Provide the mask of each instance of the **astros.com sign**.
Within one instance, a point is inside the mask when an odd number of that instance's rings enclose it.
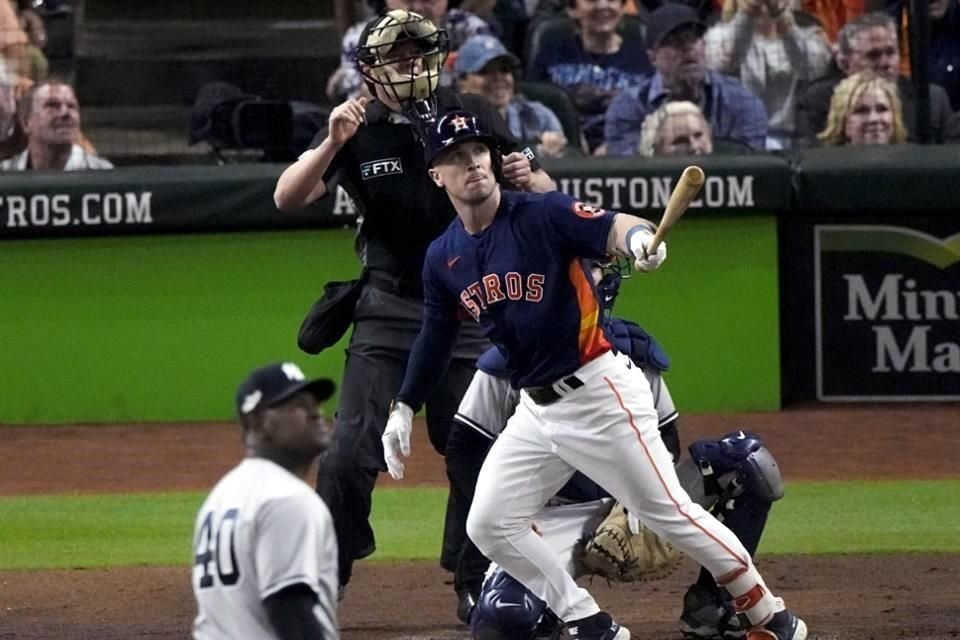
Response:
[[[875,225],[819,225],[814,228],[816,353],[817,396],[821,400],[859,401],[874,400],[908,401],[913,400],[942,401],[960,400],[960,233],[941,239],[911,228]]]
[[[632,211],[650,209],[663,209],[666,205],[674,186],[675,179],[671,176],[607,176],[603,177],[564,177],[557,182],[559,190],[589,204],[617,211]],[[708,175],[699,195],[691,204],[691,208],[707,207],[712,208],[754,208],[754,175]]]
[[[615,211],[644,212],[649,209],[664,209],[674,186],[675,177],[671,176],[625,176],[583,177],[561,177],[557,182],[559,190],[585,203]],[[690,204],[691,208],[718,208],[731,209],[756,207],[753,175],[713,175],[707,177],[699,196]],[[357,211],[351,199],[342,188],[338,188],[333,205],[333,216],[353,216]],[[377,169],[377,175],[381,175],[390,168],[385,166]],[[373,167],[367,169],[373,175]]]

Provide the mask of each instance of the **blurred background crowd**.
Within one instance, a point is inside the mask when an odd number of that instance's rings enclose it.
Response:
[[[92,0],[0,0],[0,170],[103,169],[117,165],[194,162],[289,161],[307,146],[334,105],[367,91],[355,65],[354,49],[363,24],[379,12],[403,7],[423,15],[449,33],[451,53],[445,63],[443,82],[461,92],[484,94],[500,111],[514,135],[546,156],[648,156],[682,154],[789,152],[809,147],[838,145],[951,144],[960,140],[960,0],[323,0],[241,10],[243,3],[131,1],[123,6]]]

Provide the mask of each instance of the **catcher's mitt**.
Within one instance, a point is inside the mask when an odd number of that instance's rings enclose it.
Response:
[[[580,560],[587,572],[615,581],[626,582],[658,580],[671,574],[681,563],[684,555],[670,544],[664,541],[641,523],[637,523],[639,531],[632,534],[627,511],[618,501],[585,544]]]

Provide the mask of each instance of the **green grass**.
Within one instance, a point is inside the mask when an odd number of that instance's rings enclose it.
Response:
[[[0,499],[0,569],[98,567],[122,565],[172,565],[189,563],[193,520],[204,496],[200,491],[117,495],[9,497]],[[960,553],[960,516],[954,499],[960,491],[960,480],[917,482],[792,483],[785,499],[775,505],[760,548],[763,554],[897,553],[918,552]],[[374,522],[379,548],[374,560],[435,560],[439,552],[446,492],[440,489],[392,489],[374,493]]]

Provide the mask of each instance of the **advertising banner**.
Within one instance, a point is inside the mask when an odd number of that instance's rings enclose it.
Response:
[[[960,233],[941,235],[905,226],[882,224],[818,224],[813,226],[813,311],[815,323],[816,396],[823,401],[960,401]]]

